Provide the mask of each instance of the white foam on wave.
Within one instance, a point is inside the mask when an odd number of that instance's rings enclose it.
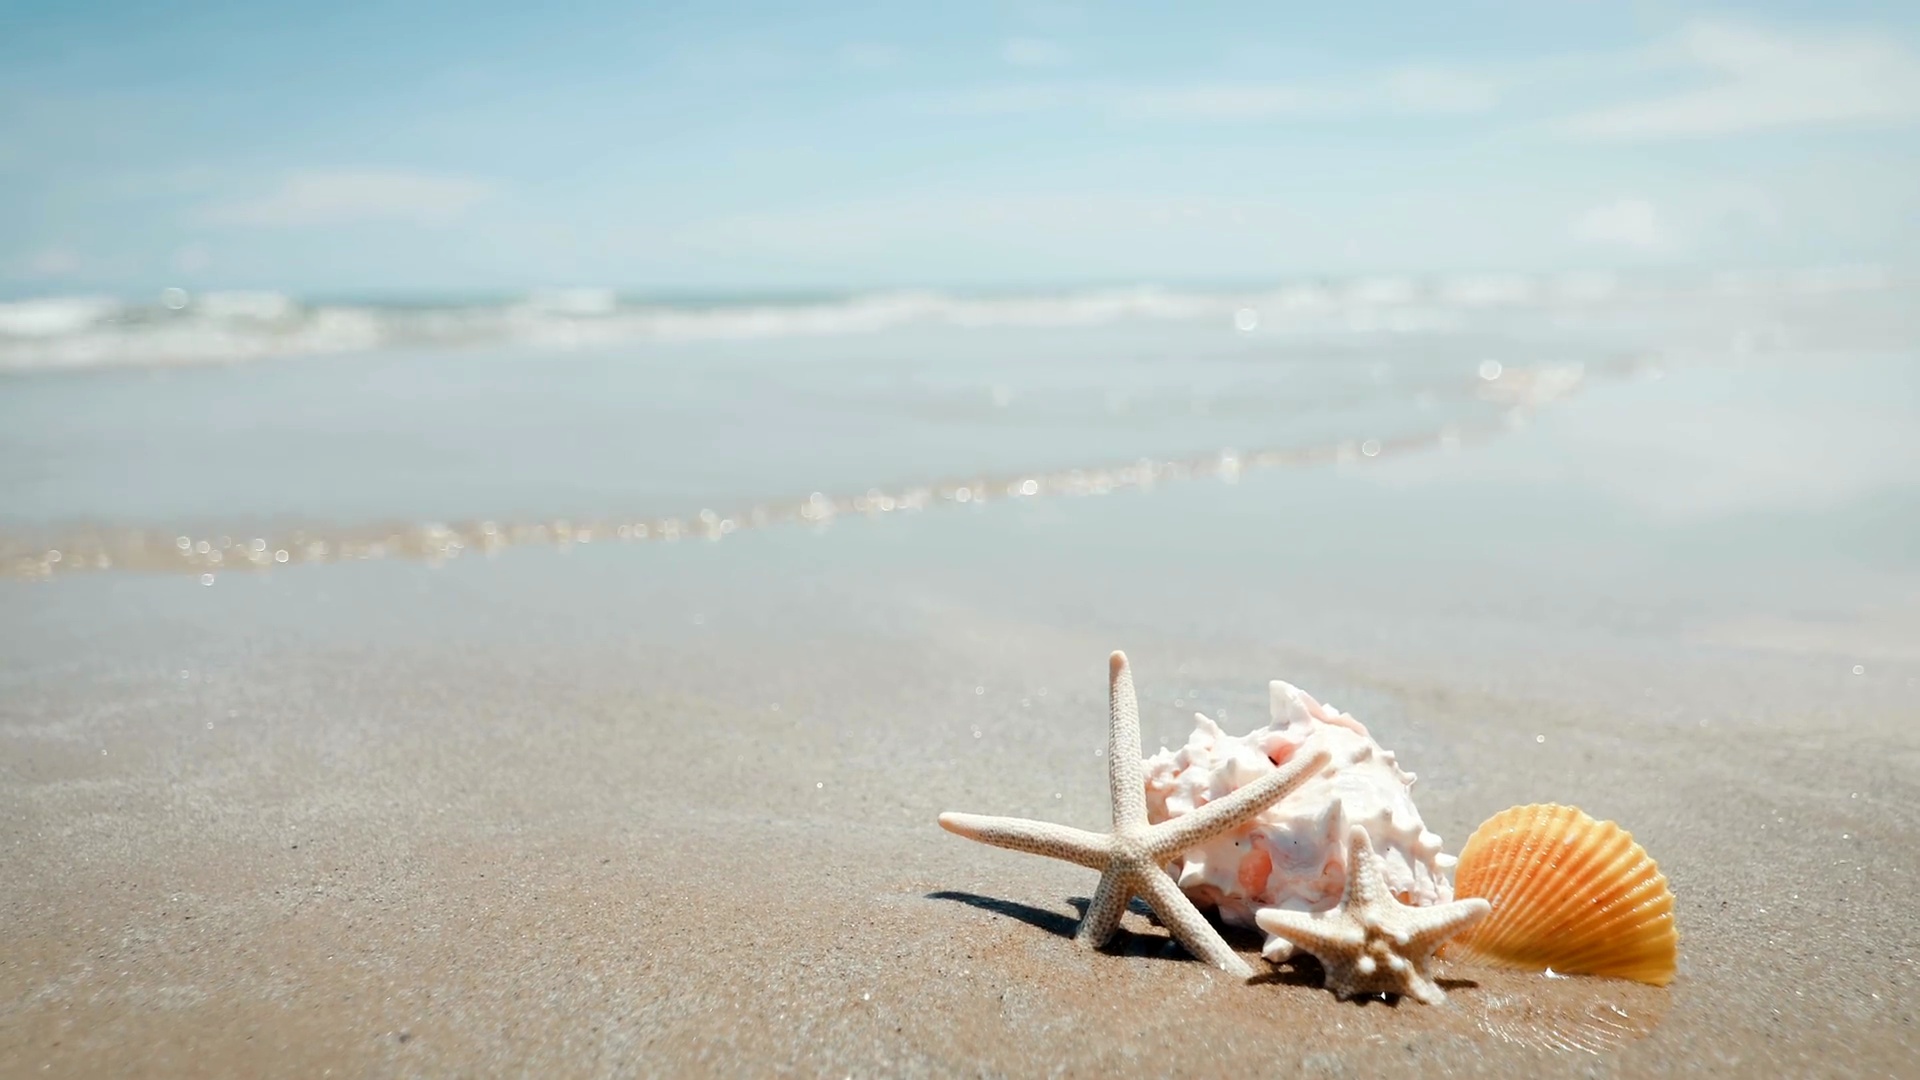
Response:
[[[218,320],[242,320],[269,321],[289,318],[299,313],[299,305],[291,298],[281,293],[264,291],[211,292],[197,298],[190,297],[189,301],[203,316]]]
[[[282,356],[339,354],[397,346],[451,348],[504,345],[568,348],[648,341],[755,340],[869,334],[922,325],[968,329],[1096,326],[1131,321],[1217,321],[1224,332],[1275,334],[1445,333],[1502,312],[1601,308],[1689,296],[1736,298],[1886,290],[1897,285],[1890,275],[1873,267],[1774,274],[1720,275],[1690,282],[1622,279],[1609,273],[1536,276],[1505,274],[1460,275],[1427,280],[1392,275],[1234,291],[1178,290],[1152,286],[987,296],[927,291],[874,292],[827,300],[668,304],[630,300],[605,287],[543,290],[512,301],[424,306],[389,304],[308,304],[274,292],[219,292],[193,296],[171,289],[165,303],[136,304],[93,296],[55,297],[0,304],[0,371],[234,362]]]
[[[121,306],[111,298],[71,296],[0,303],[0,341],[7,337],[34,339],[53,338],[82,332],[116,312]]]

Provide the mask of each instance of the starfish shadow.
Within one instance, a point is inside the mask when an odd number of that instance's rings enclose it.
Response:
[[[954,890],[941,890],[926,894],[927,899],[956,902],[1014,919],[1061,937],[1072,938],[1076,932],[1078,920],[1065,914],[1014,901]],[[1079,907],[1083,914],[1087,901],[1079,900]]]
[[[1068,897],[1067,902],[1076,912],[1072,916],[1014,901],[958,890],[941,890],[926,894],[927,899],[951,901],[1012,918],[1061,937],[1073,938],[1091,903],[1090,897]],[[1150,919],[1155,918],[1150,908],[1142,899],[1134,898],[1129,903],[1127,910]]]
[[[1015,901],[955,890],[942,890],[924,894],[927,899],[955,902],[1014,919],[1057,936],[1072,939],[1091,904],[1091,898],[1082,896],[1069,897],[1066,901],[1076,912],[1073,916]],[[1098,951],[1113,956],[1148,956],[1199,961],[1172,937],[1131,931],[1123,927],[1118,928],[1113,939]],[[1260,936],[1252,931],[1221,925],[1220,929],[1227,941],[1241,952],[1258,952]],[[1156,928],[1164,925],[1144,900],[1133,898],[1128,902],[1127,911],[1149,920]],[[1313,985],[1318,985],[1318,966],[1313,969]]]

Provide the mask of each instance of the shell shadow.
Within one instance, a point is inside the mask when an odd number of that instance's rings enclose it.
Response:
[[[1320,963],[1309,954],[1300,953],[1249,981],[1249,985],[1276,985],[1319,989],[1324,981],[1324,970]]]
[[[1316,958],[1304,952],[1297,952],[1292,958],[1278,963],[1270,972],[1249,979],[1249,985],[1275,985],[1321,989],[1324,984],[1324,968]],[[1360,1007],[1379,1006],[1395,1009],[1401,1006],[1401,994],[1370,994],[1347,999],[1343,1003]],[[1444,990],[1450,992],[1462,989],[1479,989],[1479,983],[1469,979],[1439,977],[1434,980]]]
[[[1664,1021],[1672,1006],[1672,995],[1665,989],[1631,982],[1590,976],[1562,976],[1551,979],[1529,973],[1502,980],[1490,980],[1490,991],[1467,1000],[1479,1029],[1503,1042],[1561,1053],[1604,1055],[1652,1034]]]

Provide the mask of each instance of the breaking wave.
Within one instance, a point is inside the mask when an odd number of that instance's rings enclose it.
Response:
[[[1432,333],[1467,327],[1481,313],[1537,311],[1556,316],[1723,300],[1886,290],[1894,283],[1882,270],[1854,269],[1763,275],[1720,275],[1687,280],[1595,274],[1548,276],[1488,275],[1436,278],[1376,277],[1242,290],[1204,291],[1144,287],[991,295],[925,291],[878,292],[809,300],[749,299],[709,302],[659,302],[602,289],[547,291],[505,300],[457,303],[323,303],[267,292],[213,292],[195,295],[176,287],[144,303],[101,297],[53,297],[0,303],[0,372],[226,363],[285,356],[344,354],[394,348],[462,348],[515,345],[562,349],[634,342],[773,339],[875,333],[919,324],[960,328],[1086,326],[1133,320],[1222,320],[1245,332],[1358,333]]]

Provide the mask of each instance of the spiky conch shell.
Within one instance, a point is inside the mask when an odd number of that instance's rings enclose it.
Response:
[[[1599,822],[1576,808],[1552,804],[1513,807],[1488,819],[1468,839],[1454,871],[1455,898],[1482,897],[1492,904],[1491,914],[1477,926],[1450,942],[1443,953],[1450,959],[1477,959],[1497,966],[1618,977],[1665,987],[1675,976],[1678,936],[1673,917],[1673,897],[1658,867],[1631,835],[1612,822]]]

